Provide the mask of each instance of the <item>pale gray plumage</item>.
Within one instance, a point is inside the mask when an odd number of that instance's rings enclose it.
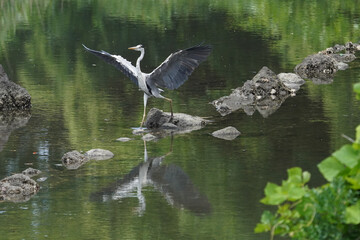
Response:
[[[103,51],[98,51],[90,49],[83,45],[86,50],[102,59],[106,62],[114,66],[122,72],[134,82],[144,93],[144,112],[141,127],[142,127],[144,121],[146,110],[147,99],[152,96],[158,98],[162,98],[170,102],[171,110],[171,119],[173,115],[172,108],[172,100],[165,97],[160,94],[163,90],[158,87],[167,88],[171,90],[176,89],[182,85],[188,78],[198,65],[208,57],[211,51],[211,47],[206,45],[199,45],[172,53],[166,60],[149,74],[141,72],[140,65],[140,61],[143,59],[145,51],[141,44],[128,49],[139,51],[142,53],[137,60],[135,68],[129,61],[118,55],[113,55]]]
[[[138,85],[138,83],[136,69],[130,62],[118,55],[114,55],[110,54],[105,51],[98,51],[87,48],[83,43],[83,47],[88,51],[93,54],[102,59],[106,62],[114,66],[128,77],[137,85]]]

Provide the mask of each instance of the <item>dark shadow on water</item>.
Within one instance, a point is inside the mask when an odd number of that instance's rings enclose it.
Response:
[[[91,194],[90,199],[93,201],[106,201],[119,200],[134,197],[138,198],[139,203],[138,212],[139,216],[143,215],[146,210],[146,200],[144,195],[142,192],[142,188],[150,186],[161,193],[170,205],[179,208],[184,208],[197,215],[206,215],[211,213],[211,205],[206,196],[198,191],[187,174],[178,166],[174,164],[162,164],[165,157],[172,153],[172,142],[170,151],[165,155],[157,157],[149,157],[147,153],[146,143],[144,140],[144,161],[135,167],[121,179],[98,191]]]

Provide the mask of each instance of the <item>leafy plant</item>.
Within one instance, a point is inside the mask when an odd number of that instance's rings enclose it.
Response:
[[[353,89],[356,94],[357,94],[356,97],[359,101],[360,99],[360,83],[356,83],[355,85],[354,83]]]
[[[277,210],[274,214],[269,211],[264,211],[261,218],[261,222],[256,225],[255,233],[266,232],[270,232],[272,240],[275,235],[288,236],[292,238],[301,239],[360,239],[360,124],[356,129],[356,140],[351,144],[346,144],[336,151],[330,156],[318,164],[318,168],[328,183],[316,188],[309,188],[306,184],[310,179],[310,173],[297,167],[288,169],[288,179],[284,181],[279,185],[272,183],[268,183],[265,188],[265,197],[260,201],[264,204],[277,206]],[[360,84],[356,84],[353,88],[357,95],[360,100]]]

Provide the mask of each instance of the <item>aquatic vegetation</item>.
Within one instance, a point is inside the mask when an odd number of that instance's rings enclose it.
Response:
[[[288,170],[288,179],[282,182],[282,186],[272,183],[268,183],[265,189],[265,196],[260,202],[269,205],[278,205],[275,215],[269,211],[264,211],[261,218],[261,222],[256,225],[255,232],[270,232],[272,240],[275,235],[287,236],[297,239],[359,239],[360,233],[360,129],[360,124],[356,129],[356,140],[351,140],[353,144],[346,144],[336,151],[330,156],[318,164],[318,168],[321,173],[328,182],[322,186],[311,188],[307,184],[310,179],[310,173],[301,169],[296,167]],[[355,84],[354,89],[359,99],[360,89],[359,84]]]

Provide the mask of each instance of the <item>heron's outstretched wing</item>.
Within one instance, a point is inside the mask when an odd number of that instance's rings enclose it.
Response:
[[[177,88],[181,86],[188,78],[188,77],[200,63],[206,59],[209,55],[211,51],[211,47],[206,45],[203,46],[199,45],[184,50],[180,50],[172,54],[159,66],[155,70],[150,73],[147,81],[154,83],[158,86],[167,88],[172,90]]]
[[[83,43],[83,47],[88,51],[93,54],[102,59],[106,62],[114,66],[118,69],[128,77],[137,85],[138,85],[137,74],[136,69],[131,63],[122,57],[118,55],[113,55],[106,52],[102,50],[103,51],[98,51],[87,48]]]

